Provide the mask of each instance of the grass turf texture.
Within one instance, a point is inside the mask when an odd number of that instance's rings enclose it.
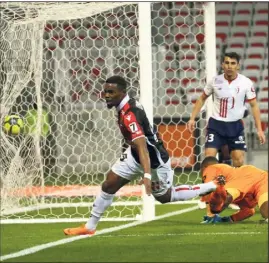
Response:
[[[267,262],[268,258],[268,224],[259,224],[260,217],[259,213],[247,220],[237,224],[228,224],[204,225],[200,224],[202,217],[205,213],[205,210],[196,210],[194,211],[151,222],[111,233],[84,239],[44,250],[33,254],[3,261],[6,262]],[[57,224],[1,225],[1,255],[12,253],[23,249],[42,244],[66,238],[63,234],[62,229],[77,224],[71,223],[61,223]],[[169,212],[185,208],[191,205],[157,205],[155,214],[160,215]],[[126,223],[112,222],[100,222],[98,230]],[[224,214],[231,214],[235,210],[227,210]]]

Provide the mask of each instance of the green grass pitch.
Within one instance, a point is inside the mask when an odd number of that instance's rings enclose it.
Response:
[[[241,223],[233,224],[201,225],[200,222],[206,210],[197,210],[169,217],[113,232],[78,240],[65,244],[53,247],[31,254],[5,260],[2,262],[268,262],[268,225],[259,223],[260,216],[257,210],[256,215]],[[73,223],[60,223],[56,224],[36,224],[14,225],[1,225],[1,256],[17,252],[21,250],[59,240],[71,238],[63,235],[62,229],[66,227],[77,226]],[[160,215],[193,206],[194,205],[158,205],[156,208],[156,215]],[[105,222],[101,221],[98,230],[126,224],[122,222]],[[229,209],[224,214],[230,214],[235,211]]]

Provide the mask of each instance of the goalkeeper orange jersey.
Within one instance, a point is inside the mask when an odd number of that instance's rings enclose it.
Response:
[[[260,196],[268,192],[268,172],[251,165],[244,165],[240,167],[235,168],[225,164],[215,164],[211,165],[204,169],[203,174],[203,181],[206,182],[212,181],[216,176],[221,175],[225,176],[226,180],[225,189],[236,189],[240,192],[240,196],[236,198],[235,202],[243,199],[249,196],[253,196],[258,202]],[[203,201],[208,201],[206,195]]]

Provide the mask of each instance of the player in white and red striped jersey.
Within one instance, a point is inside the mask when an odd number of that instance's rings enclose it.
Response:
[[[212,115],[209,119],[207,126],[207,133],[205,147],[205,156],[213,156],[215,157],[219,149],[224,145],[228,145],[231,155],[233,166],[238,167],[244,164],[244,153],[247,149],[245,141],[244,128],[242,119],[245,111],[245,101],[249,102],[252,114],[254,118],[258,137],[261,144],[265,144],[265,136],[261,124],[259,107],[256,98],[255,88],[251,80],[238,72],[240,65],[240,56],[234,52],[225,54],[222,64],[222,68],[224,73],[217,76],[204,88],[204,92],[197,101],[192,112],[188,124],[188,129],[192,132],[195,125],[195,118],[200,111],[206,100],[211,94],[213,97],[213,108]]]
[[[186,185],[173,186],[173,177],[174,173],[168,153],[157,133],[151,126],[142,105],[133,98],[130,98],[127,93],[127,83],[121,76],[112,76],[106,80],[104,92],[106,103],[108,108],[116,108],[119,126],[121,133],[129,147],[112,167],[102,185],[101,192],[95,199],[91,212],[91,216],[86,224],[80,227],[63,229],[66,235],[77,235],[94,234],[98,223],[103,213],[112,203],[114,195],[121,187],[130,182],[141,177],[148,195],[152,194],[159,202],[164,203],[191,199],[195,197],[204,195],[210,192],[215,191],[219,183],[217,179],[206,184]]]

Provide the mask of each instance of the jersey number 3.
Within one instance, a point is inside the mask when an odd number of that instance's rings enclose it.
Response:
[[[208,134],[206,137],[206,141],[209,142],[213,142],[214,140],[214,134]]]

